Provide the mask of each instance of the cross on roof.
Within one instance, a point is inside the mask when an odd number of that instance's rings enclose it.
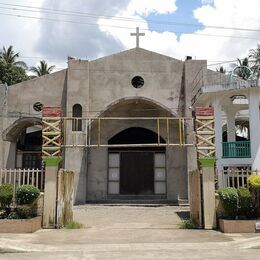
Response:
[[[145,36],[145,33],[140,33],[139,31],[139,27],[136,27],[136,33],[131,33],[130,35],[132,36],[136,36],[136,48],[139,48],[139,37],[141,36]]]

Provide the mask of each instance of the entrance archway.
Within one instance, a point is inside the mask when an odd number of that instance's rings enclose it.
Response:
[[[137,196],[142,195],[165,195],[166,193],[165,147],[145,147],[117,148],[109,149],[109,159],[108,182],[108,195],[133,195]],[[158,135],[152,131],[141,127],[132,127],[122,131],[111,138],[108,142],[110,144],[152,144],[156,143],[158,139]],[[160,141],[161,145],[166,142],[161,136]]]
[[[41,118],[27,117],[23,118],[17,120],[11,125],[3,132],[3,140],[11,142],[12,149],[10,149],[8,158],[15,158],[11,160],[7,159],[7,168],[22,168],[26,169],[39,168],[39,170],[42,166],[41,154],[42,146],[42,131]]]

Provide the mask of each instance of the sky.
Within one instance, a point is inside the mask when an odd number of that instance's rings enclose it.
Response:
[[[138,26],[145,36],[140,37],[140,47],[182,60],[191,55],[193,59],[206,59],[210,65],[245,57],[250,49],[255,48],[260,41],[260,0],[254,0],[138,0],[22,0],[0,0],[0,46],[6,46],[13,45],[16,52],[20,53],[21,58],[30,66],[34,66],[42,59],[46,60],[50,65],[56,65],[58,70],[66,67],[67,56],[91,60],[135,47],[135,37],[131,37],[130,33]],[[224,67],[230,63],[223,63]]]

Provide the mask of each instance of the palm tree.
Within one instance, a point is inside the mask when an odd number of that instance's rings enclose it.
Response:
[[[238,61],[238,65],[235,64],[231,65],[236,67],[233,69],[233,73],[237,76],[245,80],[249,79],[252,74],[252,72],[249,65],[249,61],[248,58],[244,58],[243,60],[239,59],[237,59]]]
[[[253,72],[257,79],[259,79],[260,77],[260,45],[258,44],[257,43],[257,48],[255,49],[250,49],[249,54],[249,58],[252,58],[252,64],[253,64],[251,68],[252,68]]]
[[[6,49],[4,46],[1,52],[0,50],[0,60],[1,60],[7,65],[14,66],[18,66],[23,68],[26,69],[27,67],[26,63],[22,61],[15,61],[18,59],[20,55],[19,53],[15,53],[13,49],[13,46],[10,46]]]
[[[48,74],[49,74],[54,70],[55,66],[53,65],[49,67],[48,66],[47,62],[43,60],[41,62],[40,60],[40,65],[39,65],[35,67],[31,67],[30,70],[31,71],[35,73],[38,77]]]

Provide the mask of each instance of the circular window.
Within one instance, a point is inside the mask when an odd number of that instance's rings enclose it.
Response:
[[[33,105],[33,109],[38,112],[41,112],[43,107],[42,103],[38,102],[37,102]]]
[[[140,76],[135,76],[132,80],[131,82],[133,87],[138,88],[139,88],[143,87],[144,83],[144,79]]]

